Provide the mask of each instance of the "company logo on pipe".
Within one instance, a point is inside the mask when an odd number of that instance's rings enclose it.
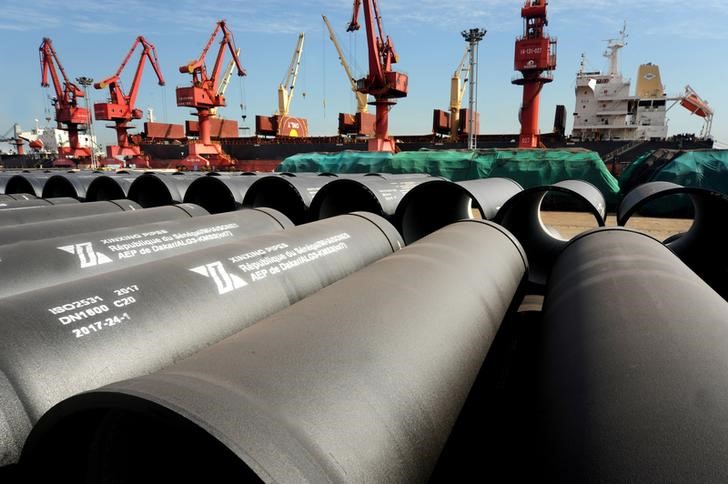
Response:
[[[86,268],[113,262],[111,258],[100,252],[95,252],[91,242],[87,242],[78,244],[58,247],[61,250],[73,255],[74,254],[78,256],[80,261],[80,268]]]
[[[242,278],[234,274],[228,273],[220,261],[215,262],[189,269],[191,271],[212,279],[215,283],[218,291],[220,295],[225,294],[248,285]]]

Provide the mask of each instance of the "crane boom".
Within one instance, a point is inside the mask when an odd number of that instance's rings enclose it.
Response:
[[[360,113],[364,113],[368,112],[367,101],[367,95],[358,91],[357,88],[357,82],[346,60],[343,52],[332,28],[326,16],[322,15],[324,21],[329,32],[329,36],[337,52],[340,62],[344,69],[347,77],[351,85],[352,91],[354,92],[357,99],[357,111]]]
[[[91,119],[90,113],[86,108],[78,106],[78,99],[84,97],[84,92],[75,84],[69,80],[50,39],[45,37],[39,49],[42,79],[41,80],[41,87],[49,87],[48,78],[50,74],[55,92],[55,110],[56,120],[59,126],[65,125],[69,135],[69,147],[59,147],[58,151],[61,158],[68,157],[77,157],[84,158],[92,156],[90,148],[81,146],[79,136],[81,125],[89,126]],[[61,73],[63,83],[59,77],[55,65]]]
[[[385,35],[382,26],[381,18],[376,0],[354,0],[352,18],[346,31],[353,31],[359,29],[358,19],[360,7],[363,1],[369,63],[369,72],[367,77],[357,80],[357,91],[374,96],[376,109],[376,123],[375,128],[376,138],[369,142],[369,151],[395,151],[395,141],[387,136],[389,108],[394,104],[393,98],[406,97],[408,88],[408,78],[406,74],[393,71],[392,66],[398,59],[391,39]]]
[[[296,45],[286,76],[279,86],[278,91],[278,108],[277,115],[287,116],[288,115],[295,85],[297,79],[303,48],[305,35],[302,31],[298,37]]]
[[[466,87],[466,81],[470,74],[470,64],[466,62],[471,47],[467,44],[465,51],[461,60],[451,79],[450,112],[450,132],[452,137],[456,137],[458,133],[461,106]]]
[[[141,119],[143,115],[142,110],[135,107],[145,63],[147,59],[154,70],[160,86],[164,86],[165,82],[159,64],[155,46],[147,41],[143,36],[137,36],[132,45],[115,74],[93,85],[97,89],[103,89],[108,87],[110,94],[110,101],[106,103],[95,103],[94,108],[96,119],[114,121],[114,126],[117,136],[117,145],[107,145],[107,154],[109,158],[121,156],[139,156],[141,152],[139,147],[131,145],[127,131],[132,128],[127,124],[134,119]],[[138,46],[143,46],[128,94],[122,90],[120,77],[125,68]]]

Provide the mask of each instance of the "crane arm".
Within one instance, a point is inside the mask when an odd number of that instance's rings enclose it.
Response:
[[[219,79],[222,66],[222,62],[226,45],[238,69],[238,76],[244,76],[245,72],[240,62],[237,52],[238,52],[233,35],[227,27],[224,21],[220,21],[219,24],[223,33],[223,38],[215,62],[213,69],[213,73],[210,79],[211,83],[211,89],[216,91],[215,86]]]
[[[49,87],[48,74],[50,73],[57,100],[67,104],[75,102],[76,98],[83,97],[85,93],[69,80],[52,45],[52,41],[48,38],[44,38],[39,50],[42,75],[41,87]],[[61,74],[63,79],[63,85],[54,66],[54,62]]]
[[[224,95],[231,80],[232,75],[235,64],[234,59],[231,59],[227,66],[220,84],[217,92],[219,96],[224,96]],[[236,55],[239,55],[240,51],[240,47],[236,51]]]
[[[286,77],[279,86],[278,91],[278,110],[277,114],[284,115],[288,115],[290,107],[290,103],[292,99],[301,59],[304,40],[304,34],[303,32],[299,34],[295,50],[288,68]]]
[[[329,36],[334,45],[341,64],[345,71],[347,77],[356,96],[357,100],[357,111],[361,113],[365,113],[368,111],[367,104],[367,95],[358,91],[356,80],[345,57],[340,45],[330,24],[326,16],[322,15],[324,21],[329,32]]]

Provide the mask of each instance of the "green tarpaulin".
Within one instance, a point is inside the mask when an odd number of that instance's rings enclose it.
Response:
[[[596,152],[580,149],[485,149],[473,151],[461,150],[424,150],[393,153],[346,151],[332,153],[302,153],[286,158],[276,170],[280,172],[387,173],[427,173],[457,181],[494,177],[503,177],[515,180],[525,188],[552,184],[562,180],[575,179],[589,181],[603,192],[608,205],[614,206],[619,200],[619,185]]]

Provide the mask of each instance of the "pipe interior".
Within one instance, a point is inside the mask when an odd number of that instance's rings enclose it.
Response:
[[[79,195],[70,180],[63,176],[55,176],[48,179],[44,185],[42,194],[43,198],[55,198],[62,197],[79,198]]]
[[[695,222],[695,208],[690,194],[676,194],[657,197],[640,206],[638,210],[626,221],[625,227],[636,230],[649,232],[657,238],[667,243],[673,242],[682,234],[692,230]],[[680,219],[681,228],[677,233],[661,230],[661,223],[654,218],[665,218]],[[646,221],[645,216],[654,219]]]
[[[86,200],[87,202],[94,201],[101,201],[125,199],[127,196],[120,184],[112,177],[104,176],[100,176],[93,180],[87,189]]]
[[[266,207],[275,209],[286,215],[296,226],[305,222],[306,207],[301,196],[294,185],[288,182],[285,178],[276,176],[270,176],[261,179],[252,184],[245,196],[243,206],[249,208],[255,208]]]
[[[473,218],[471,210],[472,200],[468,192],[456,184],[448,182],[432,182],[422,184],[412,189],[400,203],[404,204],[399,217],[400,231],[406,244],[409,244],[452,223],[465,219]]]
[[[128,198],[138,203],[145,208],[169,205],[174,203],[171,193],[165,183],[159,178],[155,176],[139,176],[132,184],[129,190]]]
[[[212,176],[202,177],[192,183],[186,192],[184,199],[185,203],[194,203],[206,209],[210,214],[214,214],[234,211],[238,209],[239,207],[229,187],[218,179],[218,175]]]
[[[5,193],[8,194],[25,193],[36,194],[36,190],[34,188],[32,183],[26,178],[22,176],[14,176],[9,179],[7,184],[5,188]]]
[[[357,211],[364,211],[384,216],[383,210],[379,202],[376,197],[368,187],[363,184],[353,180],[345,179],[342,179],[333,181],[321,188],[316,197],[316,205],[312,209],[312,218],[318,220],[332,217]]]

